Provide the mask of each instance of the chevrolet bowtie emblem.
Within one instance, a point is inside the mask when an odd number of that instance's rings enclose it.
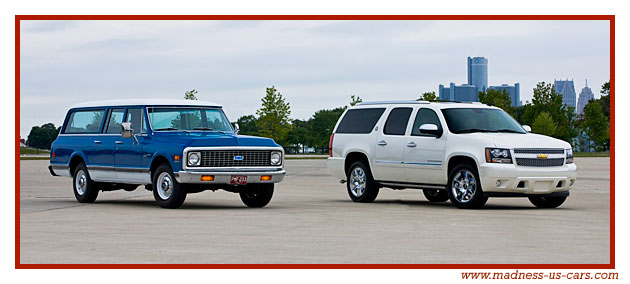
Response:
[[[244,157],[239,155],[235,156],[233,158],[234,161],[243,161],[244,159]]]
[[[549,157],[548,156],[547,154],[539,154],[538,153],[537,158],[541,159],[545,159]]]

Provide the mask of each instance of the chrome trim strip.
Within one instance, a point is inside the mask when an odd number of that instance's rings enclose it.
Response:
[[[231,169],[226,167],[188,167],[187,162],[188,152],[195,151],[227,150],[260,150],[279,151],[282,153],[281,164],[273,166],[265,167],[255,167],[258,169],[272,169],[283,168],[285,159],[285,153],[283,147],[271,147],[267,146],[263,147],[257,146],[219,146],[215,147],[186,147],[183,152],[182,163],[182,169],[197,170],[210,170],[227,169]],[[256,169],[251,167],[241,167],[232,169],[239,169],[243,170],[252,169]]]
[[[418,165],[422,165],[439,166],[443,164],[441,163],[435,163],[417,162],[411,162],[397,161],[379,160],[375,160],[376,163],[398,164],[407,164]]]

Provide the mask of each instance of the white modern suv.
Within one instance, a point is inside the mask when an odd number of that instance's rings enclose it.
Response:
[[[351,199],[356,202],[373,202],[382,186],[395,189],[414,188],[422,189],[426,198],[434,203],[449,200],[458,208],[481,208],[489,197],[527,197],[536,207],[551,208],[558,207],[565,201],[576,181],[577,171],[570,143],[546,136],[530,133],[530,126],[522,126],[502,109],[478,103],[464,103],[412,101],[366,102],[346,110],[337,123],[330,139],[330,156],[327,163],[331,174],[347,184],[347,190]]]

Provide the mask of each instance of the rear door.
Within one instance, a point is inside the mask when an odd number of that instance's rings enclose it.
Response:
[[[407,182],[414,183],[443,185],[445,182],[442,172],[444,165],[444,155],[446,140],[445,135],[433,135],[421,133],[419,129],[422,124],[436,124],[443,134],[443,126],[436,112],[429,108],[420,108],[416,114],[414,120],[410,134],[406,137],[403,156],[403,160],[405,167],[405,174]]]
[[[396,107],[391,110],[383,127],[379,133],[376,141],[376,145],[374,157],[374,169],[372,173],[377,172],[375,175],[379,180],[386,181],[397,181],[401,182],[405,180],[403,160],[403,152],[404,144],[406,139],[405,135],[410,116],[412,111],[412,107]]]
[[[110,181],[115,181],[116,177],[115,170],[115,165],[114,154],[116,146],[115,141],[121,134],[121,126],[124,116],[124,108],[113,108],[108,110],[102,133],[94,140],[94,144],[96,147],[95,160],[97,161],[89,171],[95,180]]]
[[[139,107],[131,107],[127,109],[124,121],[131,123],[131,127],[136,138],[132,137],[123,139],[122,135],[117,136],[115,154],[116,176],[119,181],[123,183],[149,182],[149,175],[143,164],[143,143],[146,136],[146,127],[143,109]]]

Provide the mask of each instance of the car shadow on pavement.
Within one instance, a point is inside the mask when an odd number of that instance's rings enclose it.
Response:
[[[281,206],[275,206],[271,204],[264,208],[250,208],[244,205],[229,205],[216,203],[200,202],[186,202],[180,207],[175,210],[228,210],[232,209],[255,210],[262,210],[275,209],[284,208]],[[119,200],[98,200],[93,204],[98,205],[130,206],[145,207],[160,208],[155,201],[151,200],[141,200],[121,199]]]
[[[389,200],[376,200],[372,203],[377,204],[399,204],[413,206],[427,206],[439,208],[458,209],[449,202],[431,202],[424,200],[409,200],[391,199]],[[562,206],[555,208],[545,209],[547,208],[538,208],[534,206],[505,204],[486,204],[482,208],[477,210],[573,210],[570,208],[566,208]],[[338,202],[353,202],[350,200],[335,200]]]

